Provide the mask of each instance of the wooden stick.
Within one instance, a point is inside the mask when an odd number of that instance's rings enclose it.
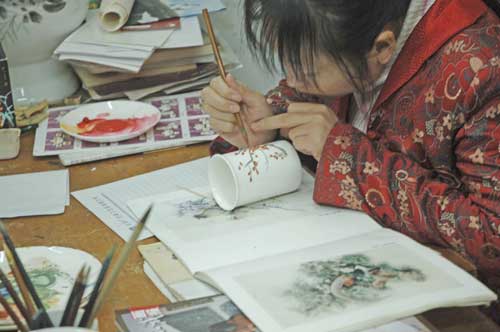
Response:
[[[122,267],[128,258],[133,248],[136,241],[143,229],[145,225],[150,213],[152,209],[152,204],[147,210],[139,222],[130,238],[121,251],[121,252],[114,267],[111,271],[108,278],[107,277],[96,300],[95,305],[92,311],[86,326],[87,328],[91,327],[93,321],[96,317],[97,313],[100,309],[103,304],[106,297],[109,292],[114,284],[117,277]]]
[[[78,325],[80,327],[85,327],[89,319],[97,298],[107,271],[110,265],[113,256],[117,246],[113,246],[111,250],[108,253],[103,263],[99,274],[87,304],[85,307],[85,310]]]
[[[33,316],[35,314],[36,310],[33,303],[27,287],[23,280],[19,271],[13,260],[12,254],[4,241],[4,252],[6,256],[8,264],[15,279],[20,292],[24,301],[29,316]]]
[[[225,82],[227,82],[225,69],[221,55],[218,47],[210,17],[208,10],[206,8],[202,11],[205,24],[206,25],[208,34],[213,51],[217,65],[218,65],[219,73]],[[239,128],[246,144],[248,148],[250,148],[248,135],[241,117],[241,115],[238,111],[235,115],[237,122]]]
[[[23,324],[15,312],[11,307],[5,298],[0,294],[0,302],[1,304],[7,312],[14,322],[15,324],[21,332],[26,332],[28,331],[27,327]]]
[[[54,326],[47,313],[44,306],[37,293],[16,251],[14,244],[9,235],[2,222],[0,220],[0,232],[4,239],[4,243],[6,244],[12,255],[14,265],[18,270],[20,274],[22,280],[26,285],[27,289],[37,308],[37,309],[41,310],[42,321],[46,326],[44,327],[52,327]]]
[[[12,285],[10,281],[3,271],[3,270],[0,269],[0,281],[1,279],[3,285],[7,290],[7,291],[14,301],[15,304],[26,321],[29,327],[32,328],[33,323],[31,314],[30,314],[22,301]]]

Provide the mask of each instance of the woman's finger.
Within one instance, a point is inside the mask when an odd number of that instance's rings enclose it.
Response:
[[[238,103],[225,98],[223,96],[219,95],[217,91],[210,87],[203,89],[201,94],[202,98],[204,104],[207,104],[219,110],[227,112],[235,113],[240,111],[240,107]]]
[[[216,118],[212,117],[211,116],[209,122],[212,129],[219,133],[227,134],[232,133],[236,133],[237,127],[233,123],[220,120]]]
[[[238,103],[242,101],[242,98],[238,90],[236,90],[230,87],[222,78],[222,77],[219,76],[210,81],[210,87],[216,91],[219,95],[225,98],[235,102]]]
[[[230,113],[219,110],[205,103],[202,106],[206,113],[208,113],[210,116],[222,121],[234,123],[236,123],[236,119],[233,113]]]
[[[306,113],[285,113],[265,118],[252,124],[252,129],[256,131],[270,130],[275,129],[288,128],[292,128],[304,124],[311,122],[311,116]]]

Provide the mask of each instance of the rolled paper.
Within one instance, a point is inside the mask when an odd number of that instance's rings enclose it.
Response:
[[[111,32],[119,30],[128,20],[135,0],[103,0],[101,4],[100,14],[99,14],[101,26],[105,30]]]

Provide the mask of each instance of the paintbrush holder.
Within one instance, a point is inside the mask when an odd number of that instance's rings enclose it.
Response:
[[[98,326],[97,320],[95,320],[92,329],[82,328],[69,326],[61,327],[56,326],[56,327],[34,330],[32,331],[55,332],[95,332],[99,331]],[[48,310],[48,314],[52,322],[56,325],[58,325],[62,318],[64,311],[62,310]],[[77,315],[75,322],[79,322],[85,310],[79,309]]]

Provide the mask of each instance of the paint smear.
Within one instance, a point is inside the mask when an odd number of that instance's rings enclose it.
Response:
[[[88,117],[84,117],[76,126],[76,130],[80,135],[87,136],[105,136],[126,134],[138,131],[144,128],[149,127],[156,122],[158,116],[156,115],[142,117],[119,119],[108,119],[99,116],[94,119],[89,119]]]

